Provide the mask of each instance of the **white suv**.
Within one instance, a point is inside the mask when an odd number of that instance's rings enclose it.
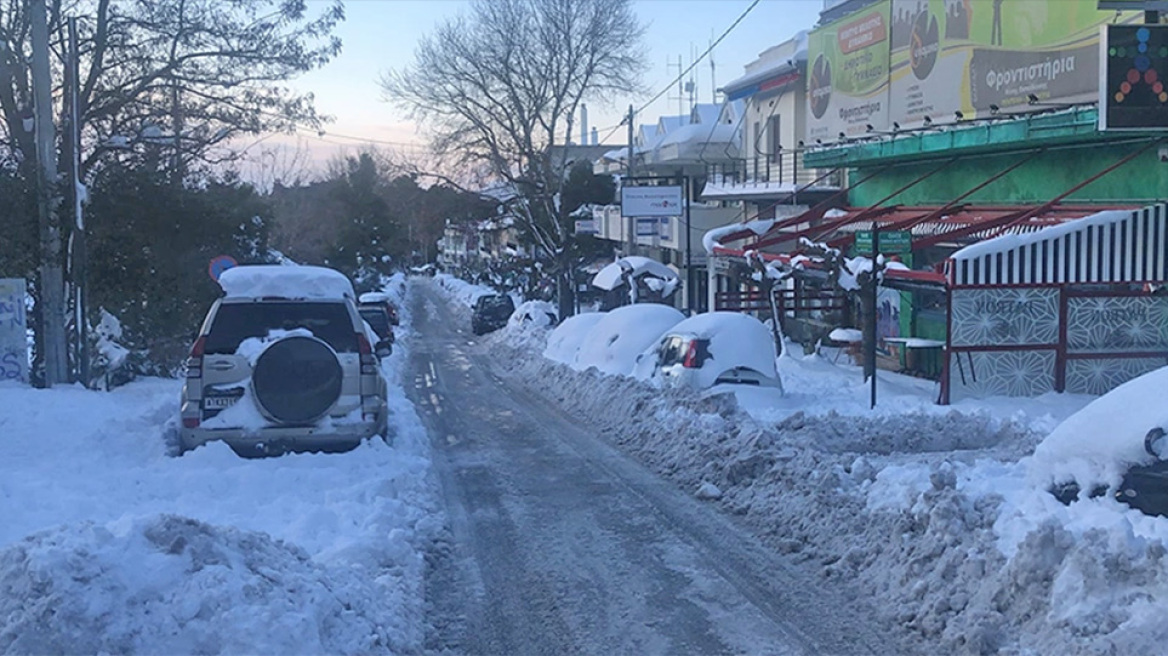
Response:
[[[216,439],[226,442],[241,455],[269,455],[292,451],[344,451],[377,434],[388,438],[387,388],[375,352],[375,338],[358,313],[351,284],[343,274],[323,267],[255,265],[232,268],[222,274],[219,282],[226,295],[213,303],[190,351],[182,393],[180,443],[184,451]]]

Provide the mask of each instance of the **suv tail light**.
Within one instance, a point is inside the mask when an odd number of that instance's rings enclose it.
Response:
[[[191,347],[188,357],[185,363],[186,371],[186,377],[189,379],[202,377],[202,369],[205,344],[205,336],[199,336]]]
[[[378,362],[371,345],[364,333],[357,332],[358,350],[360,355],[361,375],[376,375]]]
[[[684,368],[694,369],[699,368],[698,360],[698,340],[695,339],[688,341],[688,345],[682,364]]]

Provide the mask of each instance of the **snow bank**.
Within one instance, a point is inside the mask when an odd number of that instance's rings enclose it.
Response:
[[[445,273],[439,273],[435,277],[443,289],[460,303],[468,307],[473,306],[478,297],[499,293],[492,288],[467,282],[461,279]]]
[[[356,298],[351,282],[340,272],[328,268],[312,266],[245,265],[229,268],[220,275],[219,282],[227,297],[335,298],[342,297]]]
[[[402,372],[411,344],[404,336],[382,367],[389,383],[392,445],[375,439],[346,454],[290,454],[278,458],[243,460],[222,443],[213,443],[176,458],[167,457],[162,426],[176,415],[181,384],[175,380],[145,379],[104,394],[74,386],[40,390],[0,383],[3,433],[0,445],[0,653],[416,653],[422,651],[425,628],[423,581],[426,549],[442,530],[443,520],[431,471],[428,437],[402,386]],[[400,302],[404,293],[398,277],[385,290]],[[403,336],[410,334],[408,304],[402,303]]]
[[[397,642],[389,633],[396,621],[392,608],[382,603],[380,587],[356,569],[327,567],[314,562],[304,550],[263,533],[216,526],[176,515],[156,515],[98,525],[88,522],[64,526],[33,534],[0,553],[0,652],[13,653],[362,653],[393,648]]]
[[[624,306],[607,312],[591,329],[582,341],[573,366],[578,369],[594,367],[606,374],[631,375],[638,357],[644,350],[657,341],[663,333],[684,319],[684,315],[674,308],[659,304],[647,303]]]
[[[878,408],[868,411],[868,389],[855,366],[835,366],[816,355],[778,359],[791,393],[750,417],[728,397],[701,398],[685,390],[657,390],[631,378],[605,375],[596,369],[576,371],[532,352],[490,346],[496,370],[567,411],[686,492],[707,500],[752,527],[761,539],[832,584],[855,587],[857,596],[872,599],[879,618],[900,630],[907,644],[902,653],[1033,654],[1159,653],[1168,634],[1162,619],[1168,611],[1167,520],[1145,516],[1106,497],[1064,506],[1030,481],[1031,455],[1044,434],[1091,401],[1089,397],[1066,395],[961,402],[950,409],[934,405],[936,384],[881,371]],[[1117,407],[1082,425],[1096,435],[1107,435],[1115,415],[1131,411]],[[1039,454],[1069,453],[1056,437],[1078,422],[1078,418],[1050,436]],[[1143,446],[1144,421],[1133,419],[1124,440]],[[556,347],[561,350],[576,331],[565,331]],[[1084,459],[1100,451],[1072,451]],[[1164,383],[1147,379],[1148,390]]]

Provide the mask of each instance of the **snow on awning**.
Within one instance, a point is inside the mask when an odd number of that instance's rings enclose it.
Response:
[[[965,247],[952,255],[948,267],[954,285],[1094,283],[1121,282],[1161,282],[1168,279],[1168,205],[1163,203],[1133,210],[1129,209],[1103,211],[1025,234],[1007,234]]]
[[[675,281],[679,279],[678,274],[668,266],[662,263],[643,256],[627,256],[617,260],[601,269],[594,277],[591,284],[595,287],[608,291],[615,289],[623,283],[623,274],[627,269],[630,276],[635,277],[646,274],[668,281]]]
[[[807,187],[789,182],[761,182],[750,181],[739,183],[707,183],[701,195],[701,200],[712,201],[710,200],[723,201],[765,199],[780,198],[791,195],[797,192],[832,192],[839,191],[838,187],[828,186]]]

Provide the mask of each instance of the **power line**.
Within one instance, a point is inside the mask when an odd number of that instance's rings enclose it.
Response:
[[[660,91],[639,108],[635,110],[634,114],[639,114],[668,91],[691,71],[719,45],[751,12],[762,0],[754,0],[743,12],[717,39],[713,41],[707,49],[691,63],[689,67],[682,71]],[[601,141],[607,141],[618,129],[624,125],[624,121],[612,129]]]

